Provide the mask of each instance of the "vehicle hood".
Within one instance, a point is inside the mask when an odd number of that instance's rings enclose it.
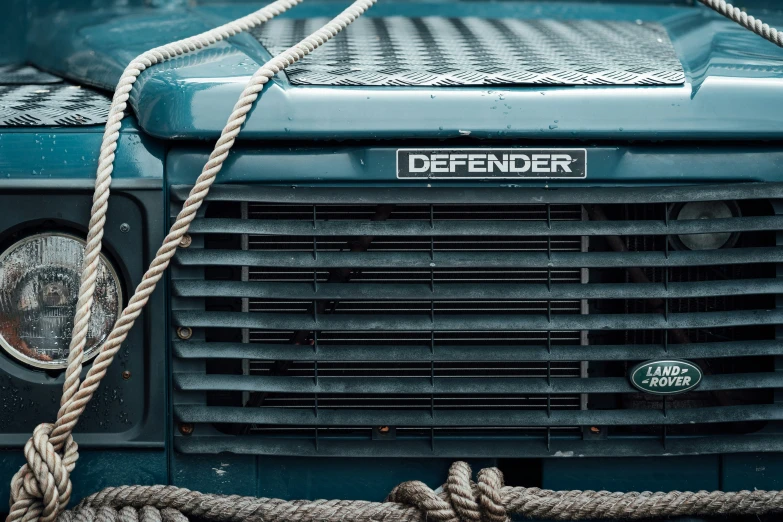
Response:
[[[353,76],[318,80],[318,70],[303,85],[301,73],[279,74],[266,88],[243,129],[241,139],[341,139],[474,138],[556,140],[635,140],[778,139],[783,137],[783,50],[703,7],[550,2],[413,2],[382,0],[366,14],[374,25],[388,17],[438,17],[457,23],[479,23],[483,20],[527,21],[550,20],[619,22],[660,27],[665,45],[670,45],[682,71],[669,71],[655,82],[624,83],[562,84],[517,76],[519,83],[492,84],[493,64],[482,58],[481,45],[455,37],[456,51],[481,74],[462,85],[449,81],[400,82],[372,79],[358,85]],[[290,11],[260,39],[249,33],[154,67],[141,74],[130,100],[142,131],[157,137],[175,139],[211,139],[217,137],[249,77],[290,35],[291,24],[306,27],[306,19],[335,16],[348,3],[310,0]],[[126,64],[146,49],[201,32],[259,9],[259,4],[231,4],[173,9],[138,8],[94,10],[87,13],[62,11],[32,25],[29,44],[31,61],[39,67],[89,85],[112,90]],[[782,13],[760,13],[772,25],[783,25]],[[567,50],[564,58],[578,65],[583,48]],[[352,52],[335,41],[328,53]],[[352,42],[362,41],[358,25]],[[640,51],[628,46],[617,53]],[[524,57],[525,47],[514,50]],[[627,46],[638,45],[629,37]]]

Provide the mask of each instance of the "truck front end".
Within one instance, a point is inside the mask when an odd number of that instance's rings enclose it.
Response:
[[[74,431],[82,459],[72,474],[75,501],[107,485],[167,484],[210,493],[296,499],[383,500],[396,484],[412,479],[437,488],[454,460],[502,470],[507,485],[562,490],[667,491],[783,489],[783,340],[783,278],[783,49],[693,2],[423,1],[383,0],[331,41],[277,75],[265,86],[171,264]],[[21,450],[35,426],[58,416],[94,182],[111,93],[127,62],[148,49],[238,18],[259,7],[244,3],[117,2],[116,6],[61,2],[11,2],[0,76],[0,386],[0,469],[8,478],[26,461]],[[137,78],[119,134],[95,302],[85,349],[86,373],[190,192],[247,81],[259,66],[319,28],[345,6],[330,0],[312,0],[229,40],[150,67]],[[748,4],[771,25],[783,25],[774,2]]]

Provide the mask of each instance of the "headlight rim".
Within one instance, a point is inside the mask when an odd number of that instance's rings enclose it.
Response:
[[[22,363],[25,367],[54,372],[61,372],[67,368],[68,363],[67,358],[58,363],[44,362],[25,355],[5,338],[2,332],[0,332],[0,346],[5,353],[16,362]],[[86,240],[72,232],[54,229],[46,231],[37,231],[19,238],[9,244],[0,253],[0,266],[13,251],[25,244],[41,238],[54,237],[62,237],[78,242],[82,247],[86,246]],[[112,261],[102,250],[99,256],[108,271],[110,276],[116,283],[118,301],[117,320],[125,306],[122,276]],[[98,355],[106,339],[89,350],[85,347],[83,362],[85,365]],[[78,275],[81,276],[81,264],[78,270]]]

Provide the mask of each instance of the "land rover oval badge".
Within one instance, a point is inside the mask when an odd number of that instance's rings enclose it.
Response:
[[[630,373],[630,380],[634,387],[646,393],[661,395],[673,395],[692,390],[700,384],[703,374],[700,368],[693,363],[683,360],[668,360],[663,359],[647,361],[633,368]]]

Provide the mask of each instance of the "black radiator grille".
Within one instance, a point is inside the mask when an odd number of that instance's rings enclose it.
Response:
[[[404,236],[337,236],[321,237],[246,235],[247,249],[265,251],[344,252],[540,252],[549,249],[560,251],[582,251],[585,245],[582,237],[525,238],[510,236]],[[303,362],[288,364],[283,373],[287,378],[363,378],[403,380],[413,378],[578,378],[583,374],[580,363],[522,362],[516,365],[505,362],[474,363],[455,361],[443,362],[357,361]],[[348,299],[331,301],[259,299],[250,297],[245,305],[249,312],[314,314],[340,315],[475,314],[510,313],[514,314],[583,313],[581,300],[465,300],[431,301]],[[408,206],[404,207],[323,205],[279,207],[250,202],[243,213],[252,220],[348,221],[352,222],[418,220],[470,220],[539,221],[547,219],[547,206]],[[360,394],[329,395],[266,394],[259,408],[340,408],[360,411],[369,408],[435,410],[444,409],[580,409],[582,402],[580,394],[553,397],[512,394],[504,396],[435,396],[431,394],[371,396]],[[579,269],[563,270],[553,275],[550,271],[533,269],[496,271],[477,268],[458,270],[442,270],[432,267],[428,270],[384,269],[321,272],[311,269],[282,273],[261,268],[248,267],[247,281],[308,281],[327,284],[338,282],[343,284],[421,282],[431,283],[516,281],[521,282],[581,282],[583,271]],[[442,343],[470,343],[490,347],[498,342],[517,343],[539,338],[543,332],[509,332],[500,340],[498,335],[484,330],[471,332],[388,332],[334,331],[317,332],[320,351],[339,343],[360,347],[371,343],[382,351],[384,344],[418,343],[436,350]],[[248,329],[246,338],[250,342],[274,342],[315,344],[316,332],[270,332],[266,330]],[[276,376],[280,374],[278,361],[248,360],[246,375]],[[583,208],[577,204],[550,207],[550,220],[583,220]],[[584,339],[576,332],[559,332],[558,342],[578,344]],[[252,425],[249,432],[260,434],[273,430],[279,433],[283,428],[265,425]],[[283,431],[291,433],[312,432],[313,428],[287,428]],[[537,430],[541,427],[525,427],[517,431]],[[371,435],[372,428],[363,427]]]
[[[546,281],[548,277],[552,282],[571,282],[578,283],[581,277],[578,270],[554,269],[549,271],[534,269],[516,269],[511,268],[497,269],[488,268],[480,271],[473,271],[461,269],[380,269],[365,269],[351,277],[352,281],[377,282],[424,282],[428,283],[432,280],[439,282],[489,283],[494,282],[539,282]],[[290,282],[297,281],[311,282],[315,276],[317,282],[326,282],[328,278],[328,272],[315,270],[277,269],[273,267],[255,268],[249,267],[249,280],[269,280],[273,278],[278,281]]]
[[[192,245],[176,254],[172,285],[175,338],[175,414],[179,422],[196,425],[192,435],[176,438],[179,451],[335,455],[545,456],[566,452],[588,455],[674,454],[782,449],[775,430],[782,413],[774,392],[783,380],[777,372],[783,345],[777,338],[782,316],[775,303],[783,285],[776,276],[783,253],[777,245],[783,221],[776,213],[779,184],[749,184],[720,187],[694,187],[560,190],[526,189],[339,189],[217,186],[191,229]],[[643,359],[681,357],[698,363],[706,374],[699,389],[666,399],[637,392],[627,380],[628,370]],[[711,219],[675,219],[682,202],[725,200],[735,215]],[[686,238],[709,233],[732,237],[725,248],[692,251],[682,246]],[[172,209],[187,192],[176,187]]]

